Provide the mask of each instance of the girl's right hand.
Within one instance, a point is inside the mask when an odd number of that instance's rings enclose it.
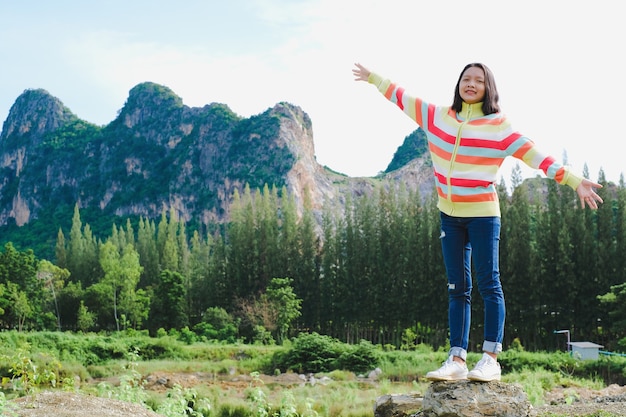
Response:
[[[355,81],[365,81],[367,82],[371,73],[372,72],[359,63],[355,63],[356,69],[355,67],[352,71],[355,77]]]

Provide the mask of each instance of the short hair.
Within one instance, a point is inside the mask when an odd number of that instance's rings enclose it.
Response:
[[[479,63],[470,63],[465,66],[461,72],[454,91],[454,99],[451,108],[457,112],[461,112],[463,100],[460,95],[459,90],[460,83],[464,73],[468,68],[477,67],[482,69],[485,75],[485,95],[483,101],[482,110],[485,115],[500,112],[499,101],[499,96],[493,74],[489,68],[485,64]]]

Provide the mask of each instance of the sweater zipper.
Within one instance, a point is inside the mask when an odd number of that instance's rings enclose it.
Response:
[[[452,203],[452,192],[451,177],[457,154],[459,146],[460,146],[461,134],[463,127],[467,124],[471,117],[472,111],[472,106],[468,106],[468,111],[464,121],[460,125],[458,129],[456,138],[455,143],[451,157],[449,167],[447,178],[447,198],[450,203]]]

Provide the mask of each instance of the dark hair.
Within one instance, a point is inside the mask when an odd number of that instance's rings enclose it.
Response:
[[[459,112],[461,111],[463,101],[460,95],[459,90],[460,83],[464,73],[468,68],[475,67],[481,68],[485,75],[485,95],[483,101],[482,110],[485,115],[500,112],[499,101],[499,96],[493,74],[487,66],[481,63],[470,63],[464,67],[464,68],[461,72],[454,91],[454,98],[452,106],[451,106],[454,111]]]

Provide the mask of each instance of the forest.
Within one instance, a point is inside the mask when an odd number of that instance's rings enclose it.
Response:
[[[348,199],[346,206],[329,203],[320,210],[307,205],[301,213],[285,188],[266,186],[261,189],[246,188],[234,193],[230,207],[230,222],[201,230],[192,230],[172,211],[163,213],[158,221],[143,218],[112,225],[109,236],[95,236],[89,224],[81,222],[80,210],[76,205],[70,230],[58,229],[54,259],[38,259],[31,249],[19,250],[10,242],[0,251],[0,324],[4,329],[106,332],[134,329],[154,335],[165,332],[185,332],[203,339],[273,344],[303,332],[317,332],[351,344],[365,340],[383,346],[423,343],[438,348],[447,344],[447,289],[439,238],[439,215],[434,194],[427,196],[402,188],[379,188],[371,195]],[[608,183],[600,171],[598,182],[606,186],[598,191],[605,201],[597,211],[580,208],[575,191],[543,178],[522,181],[519,170],[514,170],[510,193],[503,182],[498,185],[502,216],[500,268],[507,306],[504,347],[520,343],[528,350],[565,350],[565,339],[554,331],[567,329],[574,340],[592,341],[615,353],[626,349],[626,188],[623,178],[618,185]],[[482,302],[475,288],[472,310],[471,348],[482,344]]]

